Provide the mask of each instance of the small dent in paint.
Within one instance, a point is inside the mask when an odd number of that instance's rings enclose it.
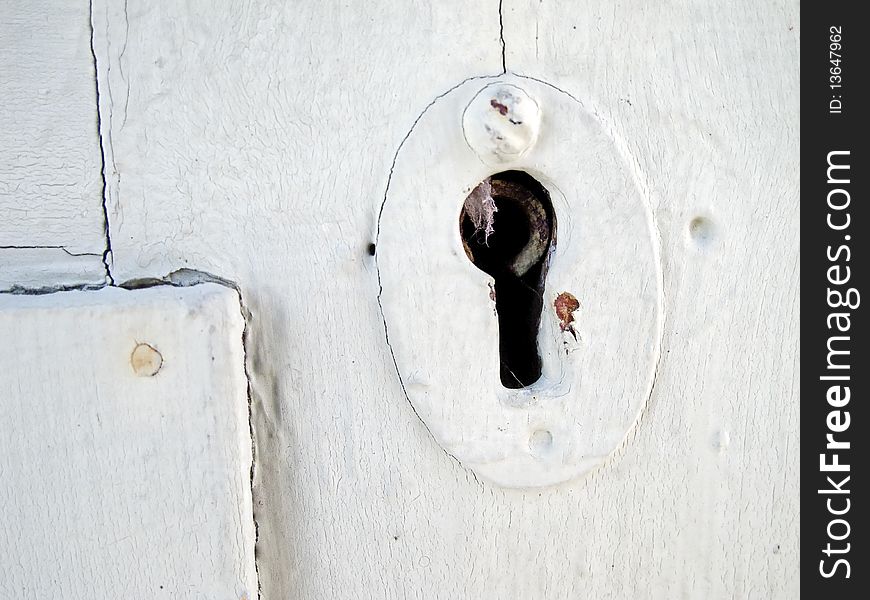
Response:
[[[537,458],[542,458],[548,454],[552,449],[553,445],[553,436],[551,432],[545,429],[541,429],[533,432],[529,439],[529,450],[531,454]]]
[[[727,449],[730,443],[730,436],[727,430],[723,427],[716,432],[713,445],[715,450],[716,450],[720,453],[724,453]]]
[[[697,216],[689,222],[688,230],[689,236],[696,246],[700,248],[706,248],[712,244],[715,233],[713,224],[710,218],[702,216]]]

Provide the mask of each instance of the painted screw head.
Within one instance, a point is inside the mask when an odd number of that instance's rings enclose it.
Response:
[[[467,106],[463,115],[463,130],[467,143],[485,163],[493,165],[508,163],[518,159],[534,146],[540,129],[541,111],[536,101],[520,88],[512,84],[496,83],[482,89]]]

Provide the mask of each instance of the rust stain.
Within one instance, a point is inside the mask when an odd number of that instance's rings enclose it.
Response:
[[[507,106],[499,102],[495,99],[491,99],[490,103],[493,108],[497,110],[503,117],[507,114],[509,110]]]
[[[554,304],[556,314],[559,319],[562,332],[570,332],[576,338],[577,336],[572,324],[575,321],[573,313],[580,308],[580,303],[575,296],[568,292],[562,292],[557,297]]]

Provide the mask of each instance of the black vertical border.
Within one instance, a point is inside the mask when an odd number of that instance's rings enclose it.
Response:
[[[801,153],[801,483],[801,591],[803,598],[870,598],[870,565],[867,548],[870,538],[866,533],[867,490],[868,414],[870,364],[865,303],[870,303],[870,290],[865,286],[869,265],[866,259],[867,237],[870,233],[868,141],[869,134],[865,112],[869,110],[866,80],[870,75],[867,53],[870,23],[858,15],[868,7],[859,2],[804,2],[801,8],[801,127],[803,131]],[[828,306],[828,289],[845,293],[853,287],[862,295],[856,308]],[[850,369],[829,370],[828,366],[828,343],[830,336],[848,336],[848,341],[838,340],[834,345],[851,353],[837,356],[838,362],[850,364]],[[846,406],[832,407],[826,398],[830,385],[849,385],[851,396]],[[849,442],[850,449],[826,449],[829,415],[835,427],[842,427],[848,410],[849,428],[833,434],[837,441]],[[831,172],[834,179],[849,178],[849,183],[828,183],[828,154],[835,151],[849,151],[834,157],[835,162],[849,164],[851,169]],[[835,189],[845,189],[849,195],[848,208],[836,212],[828,207],[828,193]],[[835,452],[841,464],[849,464],[849,472],[822,472],[819,455],[826,454],[830,464]],[[829,328],[829,314],[849,312],[849,332]],[[832,27],[841,29],[841,63],[831,63]],[[841,67],[842,88],[831,88],[832,67]],[[850,524],[834,523],[831,530],[837,538],[848,531],[848,537],[840,541],[829,539],[828,525],[839,517]],[[828,225],[829,212],[835,225],[842,225],[847,211],[851,222],[847,229],[836,231]],[[849,561],[848,579],[844,563],[837,566],[833,576],[825,578],[820,570],[831,572],[839,558]],[[819,493],[833,487],[827,476],[849,494]],[[829,280],[829,275],[842,279],[849,266],[849,281],[835,286]],[[843,511],[848,497],[849,511],[839,516],[830,514],[827,503],[830,498],[833,510]],[[824,375],[849,375],[849,381],[821,380]],[[835,191],[832,202],[843,205],[846,195]],[[831,100],[842,101],[841,113],[832,113]],[[848,548],[848,552],[825,554],[829,542],[835,551]],[[843,485],[844,475],[851,478]]]

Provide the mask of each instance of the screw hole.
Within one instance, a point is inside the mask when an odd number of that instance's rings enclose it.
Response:
[[[551,432],[547,430],[537,430],[530,435],[529,442],[529,451],[533,456],[540,457],[548,453],[552,449],[553,443],[553,437]]]
[[[708,218],[701,216],[697,216],[690,221],[688,229],[690,237],[697,246],[704,247],[708,246],[712,241],[714,234],[714,228],[712,222]]]

